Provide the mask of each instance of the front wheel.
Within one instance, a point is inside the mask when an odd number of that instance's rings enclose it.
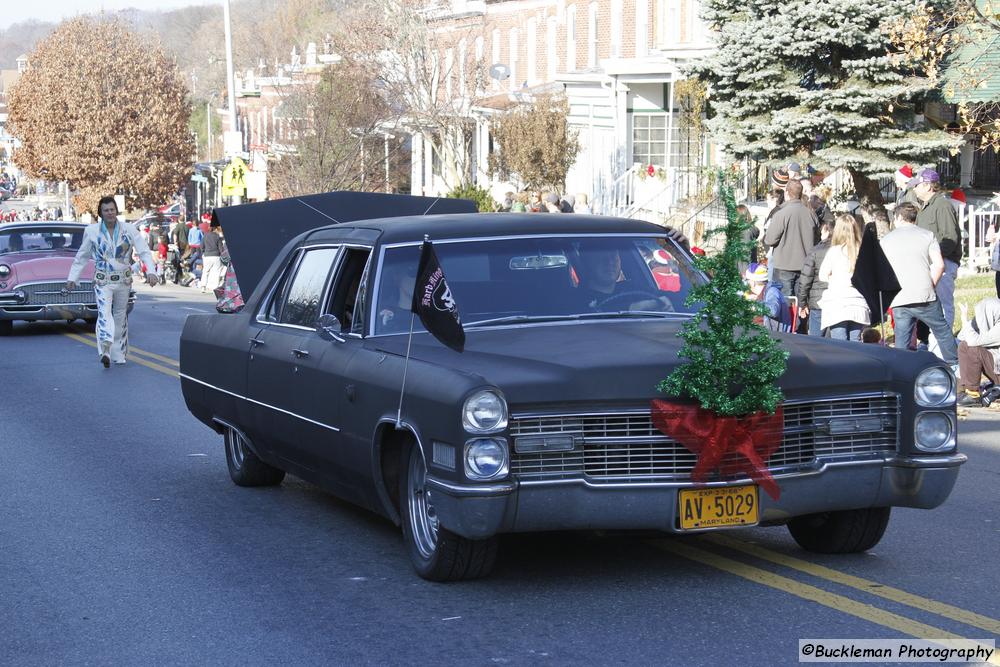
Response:
[[[879,543],[889,522],[891,507],[873,508],[826,512],[797,517],[789,521],[788,526],[791,535],[800,546],[808,551],[828,554],[865,552]]]
[[[275,486],[281,483],[285,475],[284,471],[273,467],[261,460],[250,448],[243,434],[231,427],[226,427],[225,436],[225,444],[227,464],[232,481],[239,486],[249,487],[266,486]]]
[[[417,444],[405,449],[402,456],[399,494],[404,541],[411,561],[421,578],[439,582],[473,579],[488,575],[495,565],[499,540],[496,536],[483,540],[472,540],[453,533],[440,525],[433,504],[433,495],[426,485],[426,468]]]

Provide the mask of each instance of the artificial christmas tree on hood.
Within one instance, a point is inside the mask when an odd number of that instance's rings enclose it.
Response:
[[[678,355],[688,361],[677,368],[658,386],[659,390],[673,397],[694,399],[697,403],[661,400],[652,401],[652,419],[657,428],[689,449],[698,456],[692,475],[694,482],[704,482],[715,470],[724,477],[745,473],[776,499],[781,492],[767,469],[767,460],[779,447],[783,436],[782,393],[776,382],[785,372],[788,355],[760,322],[765,315],[762,304],[746,299],[739,265],[749,256],[751,243],[742,240],[751,223],[737,212],[731,187],[720,173],[720,196],[727,209],[727,226],[719,231],[726,236],[722,252],[710,257],[695,257],[696,266],[711,276],[711,281],[691,288],[686,305],[701,304],[697,316],[688,321],[679,335],[686,341]]]

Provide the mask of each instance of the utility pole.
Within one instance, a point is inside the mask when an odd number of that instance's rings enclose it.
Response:
[[[224,20],[227,72],[228,110],[230,132],[238,133],[236,110],[234,74],[232,47],[232,36],[230,14],[230,0],[224,0]],[[227,158],[234,156],[239,152],[234,145],[235,141],[231,139],[224,142],[226,149]],[[240,204],[240,196],[232,196],[232,205]],[[229,134],[230,138],[235,135]]]
[[[224,23],[226,56],[228,103],[229,129],[234,132],[238,130],[236,123],[235,88],[234,77],[234,70],[232,50],[232,41],[230,11],[230,0],[223,0],[224,4]]]
[[[206,103],[207,123],[207,160],[210,164],[212,161],[212,99],[211,96]]]

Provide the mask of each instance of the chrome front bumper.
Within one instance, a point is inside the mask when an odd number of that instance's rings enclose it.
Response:
[[[26,305],[10,306],[0,305],[0,320],[25,320],[30,321],[53,320],[82,319],[97,319],[98,311],[96,304],[59,304],[57,305]]]
[[[428,476],[427,485],[441,525],[458,534],[476,540],[500,533],[554,530],[656,530],[680,533],[677,509],[678,489],[696,487],[690,482],[623,483],[619,484],[592,483],[583,478],[545,481],[510,481],[484,485],[457,485]],[[774,500],[762,491],[760,495],[760,523],[781,523],[793,517],[817,512],[891,506],[930,509],[942,504],[952,491],[961,465],[967,460],[965,454],[915,457],[901,456],[869,460],[818,462],[804,470],[774,475],[781,488],[780,499]],[[703,486],[734,486],[752,483],[748,478],[729,482],[709,483]]]

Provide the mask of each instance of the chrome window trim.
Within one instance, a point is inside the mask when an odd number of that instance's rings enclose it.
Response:
[[[183,373],[179,373],[179,378],[191,381],[206,387],[259,406],[273,410],[301,420],[314,425],[322,427],[335,432],[340,432],[340,428],[310,419],[298,414],[242,395],[211,384],[199,379]]]
[[[255,318],[255,323],[266,326],[281,326],[312,331],[316,328],[271,321],[263,317],[262,313],[267,309],[273,298],[278,286],[289,272],[293,275],[297,272],[306,253],[311,250],[330,248],[336,248],[341,251],[343,244],[333,243],[324,243],[306,246],[301,246],[295,249],[296,256],[293,261],[289,263],[281,273],[280,277],[269,287],[267,294],[258,308]],[[332,282],[328,274],[321,297],[321,303],[325,304]],[[331,267],[331,275],[335,274],[342,260],[343,252],[338,252]]]
[[[362,282],[359,286],[359,293],[362,291],[364,279],[370,267],[373,258],[375,254],[373,245],[369,245],[358,243],[343,243],[338,245],[343,249],[368,250],[368,258],[362,273]],[[339,281],[341,269],[346,259],[346,252],[342,252],[338,258],[337,266],[329,285],[330,290]],[[360,333],[352,332],[342,332],[341,335],[345,337],[351,337],[364,338],[364,332]],[[324,301],[323,314],[328,314],[327,309],[330,293]],[[321,246],[308,246],[311,247],[323,247]]]
[[[610,233],[606,232],[588,233],[562,233],[505,235],[482,237],[461,237],[437,240],[431,239],[432,244],[447,244],[485,241],[562,238],[665,238],[690,259],[692,255],[669,237],[666,230],[660,233]],[[386,250],[398,248],[420,246],[424,240],[386,243],[379,247],[375,278],[372,289],[380,287]],[[400,333],[384,334],[374,334],[375,310],[377,303],[377,293],[373,292],[373,296],[368,321],[366,325],[366,336],[371,337],[391,336],[400,335]],[[551,325],[557,323],[549,322],[547,323],[527,323],[515,325],[504,325],[491,328],[519,328],[528,326]],[[571,322],[576,324],[591,323],[587,322]],[[707,281],[707,276],[699,272]],[[408,335],[405,331],[402,335]],[[606,322],[611,320],[601,320]]]

